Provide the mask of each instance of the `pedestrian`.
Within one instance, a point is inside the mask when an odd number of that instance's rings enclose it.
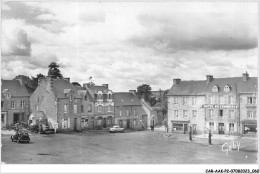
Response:
[[[209,145],[212,145],[211,140],[212,135],[211,134],[211,129],[209,129]]]
[[[189,138],[191,142],[192,140],[192,127],[190,125]]]

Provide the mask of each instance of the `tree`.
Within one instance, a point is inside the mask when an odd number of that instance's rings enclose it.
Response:
[[[49,68],[48,75],[51,76],[53,76],[51,77],[56,79],[59,78],[63,78],[63,76],[60,71],[59,69],[59,65],[55,62],[53,62],[48,66]]]
[[[151,89],[150,85],[144,84],[137,87],[137,95],[139,99],[144,98],[145,101],[149,102],[150,100],[151,94],[152,96]]]
[[[149,100],[150,105],[153,106],[158,102],[156,97],[154,96],[152,96]]]
[[[168,110],[168,104],[167,95],[169,91],[170,90],[165,90],[164,92],[163,90],[162,99],[161,97],[162,107],[162,112],[164,116],[167,116]]]
[[[44,78],[46,77],[42,74],[40,73],[36,75],[36,77],[31,76],[31,80],[32,79],[30,87],[34,90],[37,88],[38,84],[39,77],[40,78]]]
[[[12,80],[23,79],[21,80],[25,83],[23,84],[27,84],[29,87],[29,85],[31,81],[30,77],[28,76],[22,75],[18,75]]]

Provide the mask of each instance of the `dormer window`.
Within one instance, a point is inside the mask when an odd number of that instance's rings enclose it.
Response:
[[[213,85],[212,92],[219,92],[219,87],[220,86],[216,85],[214,87]]]
[[[231,89],[229,85],[226,85],[224,88],[224,92],[230,92]]]
[[[6,95],[6,98],[10,98],[10,94],[8,92]]]

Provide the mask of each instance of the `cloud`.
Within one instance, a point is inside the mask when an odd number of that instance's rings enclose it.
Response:
[[[172,52],[178,50],[224,50],[228,51],[233,50],[245,50],[255,48],[257,47],[257,19],[254,13],[246,12],[242,15],[229,13],[208,13],[207,15],[198,13],[176,13],[171,15],[167,14],[144,14],[139,16],[139,21],[146,29],[146,31],[133,37],[128,40],[131,43],[141,47],[150,47],[156,50],[161,51]]]
[[[83,22],[90,23],[96,23],[96,22],[100,23],[105,22],[105,13],[100,12],[98,13],[83,13],[79,15],[79,19]]]
[[[31,43],[28,39],[27,33],[23,30],[20,30],[13,32],[13,36],[12,38],[8,38],[5,36],[3,36],[4,43],[8,44],[4,46],[3,47],[2,56],[14,55],[21,56],[30,56],[31,54]]]

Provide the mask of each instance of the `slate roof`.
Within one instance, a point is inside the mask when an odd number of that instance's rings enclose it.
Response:
[[[55,90],[56,94],[56,97],[59,98],[68,98],[65,95],[64,91],[67,91],[67,89],[71,89],[74,93],[75,98],[81,98],[81,97],[78,93],[74,86],[70,83],[65,80],[61,79],[53,79],[53,86]]]
[[[219,94],[226,94],[224,91],[224,87],[227,85],[231,86],[231,93],[252,92],[257,92],[257,77],[248,77],[248,81],[243,81],[242,77],[231,77],[229,78],[215,78],[209,83],[208,84],[206,80],[202,81],[180,81],[180,84],[174,85],[173,85],[169,91],[168,96],[171,95],[204,95],[208,94],[213,93],[212,90],[213,86],[218,85],[219,87],[219,92],[216,93]]]
[[[27,90],[25,86],[20,84],[19,80],[3,80],[2,78],[1,83],[2,81],[1,85],[1,89],[2,93],[5,89],[7,89],[11,92],[12,96],[17,97],[29,97],[30,95]]]
[[[114,96],[114,105],[117,106],[142,106],[142,105],[140,101],[136,96],[129,92],[118,92],[113,94]]]
[[[93,85],[94,86],[89,86],[89,90],[90,89],[93,91],[103,91],[101,92],[105,91],[109,90],[109,89],[103,86],[99,86]]]

